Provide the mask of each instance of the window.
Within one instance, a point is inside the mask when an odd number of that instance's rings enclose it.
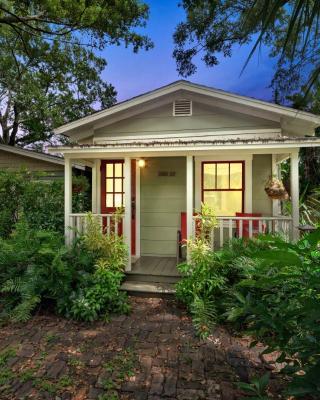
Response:
[[[244,204],[244,161],[232,161],[230,162],[202,162],[202,202],[203,202],[213,207],[217,216],[234,216],[236,212],[243,212]]]
[[[123,174],[123,161],[106,161],[105,166],[105,191],[106,195],[105,200],[105,208],[113,208],[120,207],[124,205],[124,192],[123,183],[124,179]]]

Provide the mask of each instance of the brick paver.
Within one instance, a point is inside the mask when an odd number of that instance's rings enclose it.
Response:
[[[248,381],[251,377],[264,374],[267,369],[272,370],[271,389],[279,391],[281,387],[281,381],[277,375],[276,370],[261,357],[262,345],[257,345],[253,350],[249,347],[250,339],[231,336],[224,327],[217,327],[207,341],[201,341],[196,337],[191,321],[184,310],[172,300],[143,298],[131,298],[132,310],[131,315],[115,317],[108,323],[95,323],[89,324],[79,323],[52,316],[36,316],[26,324],[18,324],[0,328],[0,355],[5,354],[8,350],[12,353],[0,367],[0,399],[34,399],[77,400],[88,399],[113,400],[117,399],[156,400],[160,399],[173,400],[187,400],[208,399],[235,400],[244,395],[237,388],[236,381]]]

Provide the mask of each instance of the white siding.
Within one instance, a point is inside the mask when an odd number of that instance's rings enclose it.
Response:
[[[225,130],[247,129],[258,128],[256,129],[273,128],[279,128],[279,124],[264,119],[224,110],[193,102],[193,111],[192,116],[180,117],[174,117],[172,114],[172,102],[160,107],[128,118],[99,129],[95,131],[94,139],[99,140],[104,138],[113,137],[141,136],[148,135],[166,133],[174,135],[176,133],[201,132]]]

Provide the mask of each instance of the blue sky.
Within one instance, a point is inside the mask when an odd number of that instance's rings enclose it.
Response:
[[[178,6],[178,0],[144,0],[150,5],[150,17],[146,27],[143,31],[152,39],[155,45],[154,49],[147,52],[141,51],[136,55],[128,48],[112,46],[102,52],[102,56],[107,59],[108,65],[103,75],[104,79],[113,84],[118,92],[118,102],[167,84],[181,78],[176,71],[175,61],[172,57],[173,45],[172,35],[177,24],[184,19],[184,10]],[[190,81],[207,85],[244,95],[266,100],[271,100],[272,94],[268,87],[272,78],[274,61],[269,58],[266,49],[256,54],[240,77],[240,72],[252,46],[248,45],[240,48],[235,48],[231,58],[218,57],[221,61],[219,65],[212,68],[206,67],[201,61],[197,59],[197,73],[189,77]]]

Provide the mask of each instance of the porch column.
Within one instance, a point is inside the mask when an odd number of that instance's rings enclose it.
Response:
[[[128,249],[128,262],[126,267],[126,271],[131,271],[131,159],[126,156],[124,164],[124,201],[125,207],[124,224],[124,239]]]
[[[92,167],[92,178],[91,182],[92,196],[92,213],[97,213],[97,165],[95,161]]]
[[[290,187],[291,193],[292,215],[292,222],[293,226],[292,231],[292,237],[293,241],[297,241],[299,238],[299,232],[298,228],[299,222],[299,156],[298,151],[290,153]]]
[[[64,194],[65,222],[65,243],[67,246],[71,244],[71,230],[69,229],[70,223],[70,215],[72,212],[72,164],[71,159],[65,156],[64,179]]]
[[[272,154],[272,176],[274,176],[277,178],[281,178],[279,174],[279,166],[277,162],[277,156],[276,154]],[[272,214],[273,216],[277,216],[280,215],[280,201],[278,200],[272,200]]]
[[[96,203],[97,213],[101,213],[101,160],[99,159],[97,160],[95,160],[96,170],[96,184],[97,186],[96,190],[96,194],[97,198],[96,199]]]
[[[187,233],[187,239],[189,240],[193,235],[194,234],[193,229],[193,216],[194,206],[193,202],[194,198],[194,188],[193,165],[193,156],[187,156],[186,159],[186,213],[187,225],[186,223]],[[189,252],[187,249],[187,259],[189,259]]]

